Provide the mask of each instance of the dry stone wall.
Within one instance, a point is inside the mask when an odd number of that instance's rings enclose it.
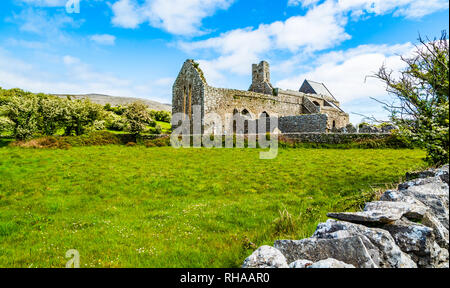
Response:
[[[396,190],[387,190],[378,201],[366,203],[364,210],[359,212],[350,212],[328,213],[329,218],[334,218],[318,225],[314,234],[309,238],[301,240],[279,240],[275,242],[273,247],[267,246],[260,247],[244,261],[242,268],[260,268],[267,267],[282,268],[286,267],[297,268],[449,268],[449,165],[442,167],[408,175],[418,177],[407,182],[400,184]]]

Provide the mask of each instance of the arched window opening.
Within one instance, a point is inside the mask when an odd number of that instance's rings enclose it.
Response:
[[[265,121],[266,125],[265,133],[270,132],[270,115],[265,111],[261,113],[259,121]]]
[[[233,129],[232,133],[235,134],[237,133],[237,122],[236,120],[238,116],[235,116],[239,114],[239,111],[235,108],[233,111]]]
[[[242,118],[243,116],[244,126],[244,134],[248,134],[249,126],[249,122],[252,118],[250,112],[246,109],[244,109],[241,114]]]
[[[313,101],[313,105],[314,104],[319,107],[320,107],[320,105],[317,101]]]
[[[192,86],[190,83],[189,88],[189,99],[188,114],[189,119],[193,118],[192,117]]]
[[[334,119],[332,123],[334,129],[335,127],[336,129],[336,121]]]
[[[186,109],[186,86],[184,86],[183,89],[183,120],[185,119]]]

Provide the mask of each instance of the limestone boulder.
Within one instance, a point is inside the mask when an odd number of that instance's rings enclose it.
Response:
[[[327,258],[329,259],[322,260],[312,264],[306,268],[355,268],[355,266],[343,262],[332,258]]]
[[[297,260],[289,264],[289,268],[306,268],[311,265],[313,264],[313,262],[309,260],[301,259],[299,260]]]
[[[364,241],[365,247],[368,247],[368,251],[376,265],[381,268],[416,268],[417,266],[410,256],[402,251],[388,231],[378,228],[370,228],[363,225],[329,219],[324,223],[320,223],[312,237],[320,239],[338,239],[343,237],[358,236]],[[340,259],[336,258],[347,263],[351,263]]]
[[[436,218],[446,230],[449,230],[449,187],[440,177],[430,177],[428,178],[416,179],[399,185],[399,190],[389,190],[384,193],[380,199],[382,201],[399,202],[403,202],[411,204],[422,205],[428,208],[428,212]]]
[[[301,240],[279,240],[274,242],[274,247],[281,251],[288,261],[291,262],[302,259],[307,259],[315,262],[332,258],[352,265],[359,268],[376,268],[377,266],[372,259],[363,242],[359,236],[337,239],[323,239],[309,238]]]
[[[415,204],[404,202],[399,202],[377,201],[374,202],[370,202],[366,203],[364,210],[365,212],[369,212],[373,211],[381,213],[395,212],[395,214],[401,215],[406,218],[411,219],[421,220],[424,216],[430,209],[420,203],[415,203]]]
[[[448,250],[449,248],[449,230],[445,228],[439,220],[434,216],[430,213],[427,213],[422,220],[422,224],[433,229],[434,234],[436,241],[440,247],[444,248]]]
[[[404,217],[421,220],[429,209],[418,201],[416,204],[401,202],[377,201],[367,203],[363,211],[359,212],[328,213],[327,216],[336,219],[356,223],[388,223],[396,221]]]
[[[418,267],[428,268],[437,266],[440,261],[439,259],[441,248],[436,244],[433,229],[429,227],[403,219],[386,225],[382,227],[391,234],[395,241],[402,251],[410,255],[411,259],[418,264]]]
[[[407,179],[411,180],[411,179],[415,180],[419,179],[423,179],[433,177],[439,178],[444,182],[448,184],[449,184],[449,166],[448,164],[438,168],[433,168],[423,171],[408,173],[406,175]]]
[[[265,245],[260,247],[256,250],[247,258],[245,260],[241,268],[289,268],[285,257],[280,251],[273,247]]]
[[[449,188],[447,183],[441,182],[435,182],[429,183],[422,185],[409,187],[407,190],[401,191],[408,196],[412,197],[419,201],[429,208],[431,212],[441,223],[448,231],[449,227]]]
[[[395,211],[382,212],[378,211],[362,211],[360,212],[335,212],[327,213],[328,217],[343,221],[355,223],[368,223],[366,224],[382,223],[380,224],[393,222],[400,219],[402,216],[402,214]]]

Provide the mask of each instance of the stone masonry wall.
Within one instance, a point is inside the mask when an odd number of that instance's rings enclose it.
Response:
[[[290,116],[280,117],[278,126],[279,130],[283,133],[293,133],[314,132],[322,132],[322,133],[326,132],[328,120],[328,116],[325,114],[306,114],[308,115]]]
[[[407,174],[409,181],[399,184],[396,190],[387,190],[378,201],[369,202],[365,204],[363,211],[353,212],[335,212],[326,214],[331,219],[319,224],[311,237],[300,240],[276,240],[273,246],[261,246],[243,262],[242,268],[425,268],[449,268],[449,168],[448,164],[440,168]]]
[[[259,119],[264,112],[271,117],[277,117],[296,116],[279,121],[286,132],[307,132],[304,128],[300,128],[294,123],[298,122],[305,123],[304,127],[309,127],[313,128],[309,132],[330,132],[334,121],[335,127],[340,128],[345,127],[348,123],[348,114],[342,112],[333,107],[326,107],[325,102],[319,95],[305,94],[301,92],[278,89],[277,95],[232,89],[217,88],[209,86],[197,64],[191,60],[187,60],[184,64],[173,86],[172,114],[183,113],[192,120],[193,106],[198,104],[201,108],[201,120],[203,124],[205,114],[213,112],[219,115],[224,123],[225,119],[225,115],[232,115],[235,111],[239,113],[247,112],[251,120]],[[311,101],[313,100],[322,105],[327,116],[305,116],[320,110]],[[323,122],[315,123],[309,122],[310,119],[321,119],[328,117],[327,127],[323,130]],[[312,105],[309,110],[304,108],[305,100]],[[270,81],[270,75],[266,75],[263,82]],[[173,128],[177,128],[177,123],[174,123]],[[286,130],[291,128],[294,130]]]
[[[286,139],[292,140],[296,142],[303,143],[311,143],[334,144],[341,144],[350,143],[361,140],[374,140],[383,139],[389,137],[390,133],[380,134],[371,133],[373,134],[353,133],[313,133],[307,132],[305,133],[283,133],[281,136]]]

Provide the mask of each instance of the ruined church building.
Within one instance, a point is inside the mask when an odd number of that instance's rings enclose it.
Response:
[[[193,106],[198,104],[201,108],[202,134],[204,130],[204,115],[213,112],[217,113],[225,124],[225,114],[238,114],[248,120],[257,120],[275,115],[279,118],[278,129],[283,133],[330,132],[334,128],[343,128],[349,123],[349,115],[342,110],[338,101],[322,83],[305,80],[298,91],[288,90],[273,87],[270,81],[270,72],[269,63],[263,61],[259,64],[252,64],[252,83],[248,91],[212,87],[208,85],[203,73],[198,64],[192,60],[186,60],[173,86],[172,114],[183,113],[192,120]]]

